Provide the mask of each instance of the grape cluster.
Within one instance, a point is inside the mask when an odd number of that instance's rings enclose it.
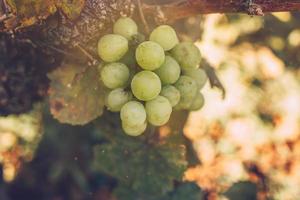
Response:
[[[106,105],[108,109],[113,112],[120,112],[123,130],[130,136],[139,136],[145,131],[148,123],[155,126],[162,126],[168,122],[173,109],[178,110],[189,110],[193,111],[201,109],[204,104],[204,98],[200,91],[207,81],[207,77],[205,71],[199,67],[201,60],[201,55],[199,50],[193,43],[187,42],[180,42],[174,29],[170,26],[166,25],[162,25],[154,29],[149,37],[149,41],[143,41],[136,44],[139,33],[137,24],[130,18],[125,17],[117,20],[113,28],[113,34],[109,34],[102,37],[98,43],[98,54],[105,64],[99,65],[100,73],[100,79],[109,90],[106,96]]]

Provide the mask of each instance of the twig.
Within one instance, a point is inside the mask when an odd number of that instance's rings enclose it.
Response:
[[[150,29],[145,17],[144,14],[142,5],[141,0],[137,0],[139,14],[143,24],[145,28],[145,32],[148,34],[150,33]]]
[[[210,83],[210,84],[212,88],[215,87],[219,88],[222,92],[222,95],[223,99],[224,99],[226,95],[226,91],[223,85],[219,79],[215,72],[215,69],[212,67],[211,66],[208,62],[204,60],[203,63],[203,68],[205,71],[209,79]]]
[[[77,43],[73,46],[79,49],[92,63],[90,64],[94,65],[98,64],[98,60],[96,59],[88,52],[81,46]]]
[[[75,56],[63,50],[51,45],[44,43],[39,41],[39,42],[36,41],[33,43],[39,46],[48,48],[59,53],[63,55],[69,56],[75,58],[76,58]]]

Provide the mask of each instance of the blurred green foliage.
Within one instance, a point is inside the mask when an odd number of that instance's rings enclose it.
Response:
[[[225,196],[226,196],[231,200],[252,200],[256,199],[257,189],[257,188],[256,184],[249,182],[239,182],[235,184],[227,191],[226,190]]]
[[[197,186],[190,186],[182,187],[186,184],[181,182],[181,178],[187,166],[185,155],[185,148],[183,144],[184,141],[181,135],[174,135],[163,141],[153,140],[153,136],[159,133],[155,128],[150,129],[153,135],[137,138],[132,138],[125,135],[122,131],[118,115],[106,112],[101,118],[86,126],[74,126],[64,125],[55,120],[45,111],[44,118],[44,134],[34,157],[31,161],[23,165],[15,180],[7,186],[7,190],[11,199],[23,199],[24,195],[27,199],[54,199],[58,198],[75,200],[88,198],[93,199],[111,199],[114,197],[102,197],[107,190],[112,192],[120,199],[173,199],[178,187],[180,194],[190,190],[192,195],[197,195],[201,192]]]
[[[95,154],[95,168],[115,178],[122,187],[130,188],[132,194],[137,194],[136,198],[146,199],[155,199],[174,189],[174,180],[180,181],[183,174],[187,166],[185,155],[185,148],[181,140],[176,141],[171,139],[172,137],[161,143],[161,141],[150,141],[154,139],[149,135],[144,138],[132,138],[128,137],[121,131],[121,127],[115,127],[108,132],[109,142],[101,145],[95,146],[94,150]],[[152,134],[157,134],[154,128],[152,128]],[[132,199],[122,195],[121,197],[125,199]]]

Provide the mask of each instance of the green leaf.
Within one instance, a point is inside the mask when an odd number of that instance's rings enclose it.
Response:
[[[63,12],[69,19],[73,19],[77,18],[80,14],[85,4],[85,0],[71,0],[73,1],[67,0],[56,0],[56,6],[63,11]]]
[[[150,195],[144,195],[136,191],[130,190],[132,189],[128,187],[124,187],[123,185],[117,187],[114,191],[115,195],[117,196],[119,200],[171,200],[204,200],[204,194],[202,190],[195,183],[187,182],[186,183],[182,183],[175,187],[174,190],[164,195],[160,194],[154,193]]]
[[[256,184],[250,182],[244,181],[243,182],[239,182],[235,184],[225,192],[225,196],[226,196],[231,200],[254,200],[258,198],[256,198],[257,192],[257,188]]]
[[[62,123],[66,123],[74,125],[83,125],[88,123],[95,119],[103,113],[104,101],[104,90],[100,83],[98,79],[98,70],[94,67],[84,67],[76,65],[66,64],[60,67],[48,75],[51,81],[49,93],[50,93],[49,101],[50,99],[50,108],[52,115]]]
[[[139,196],[138,192],[132,190],[129,186],[127,187],[123,185],[119,185],[115,190],[114,188],[114,195],[116,196],[118,200],[142,200],[140,199],[147,200],[157,200],[157,196],[155,195],[146,197],[144,196],[141,198],[137,197]]]
[[[185,199],[192,200],[204,200],[204,194],[202,190],[194,183],[184,183],[180,185],[173,191],[173,192],[169,194],[169,198],[164,198],[160,200],[168,200],[166,199],[175,200],[181,200]]]
[[[133,138],[126,136],[119,128],[119,132],[115,127],[114,133],[111,135],[118,134],[111,141],[105,144],[96,146],[94,150],[95,156],[95,161],[94,165],[95,169],[99,170],[117,179],[121,186],[126,188],[126,187],[133,191],[137,195],[135,199],[144,199],[149,196],[165,194],[173,189],[175,179],[176,180],[180,181],[187,165],[185,155],[185,146],[175,142],[171,142],[167,141],[163,143],[158,142],[156,143],[149,142],[149,139],[145,137]],[[150,132],[144,134],[149,136]],[[126,199],[124,196],[120,199]]]
[[[7,5],[13,16],[6,21],[5,25],[7,29],[19,28],[24,27],[30,26],[35,24],[39,21],[45,19],[56,12],[59,9],[70,19],[72,20],[78,17],[83,9],[85,4],[85,0],[71,0],[73,1],[67,0],[7,0]]]
[[[38,20],[45,19],[50,15],[56,12],[57,9],[53,0],[8,0],[8,5],[12,11],[12,13],[16,16],[13,18],[9,20],[13,20],[11,22],[6,24],[6,26],[14,25],[16,24],[20,27],[24,27],[29,26],[35,24]],[[7,28],[11,28],[13,27],[9,27]]]

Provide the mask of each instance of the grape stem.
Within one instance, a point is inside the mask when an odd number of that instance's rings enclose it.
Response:
[[[204,59],[203,60],[203,61],[201,65],[202,65],[202,67],[205,71],[209,79],[210,84],[212,88],[215,87],[216,87],[222,91],[222,98],[225,99],[226,93],[226,91],[223,85],[219,79],[216,73],[214,68]]]
[[[150,29],[144,14],[142,2],[141,4],[141,0],[137,0],[138,9],[140,17],[144,26],[146,34],[149,34],[150,33]]]
[[[80,45],[79,45],[77,42],[74,46],[80,50],[91,62],[90,65],[94,66],[98,64],[99,63],[97,59],[96,59]]]

